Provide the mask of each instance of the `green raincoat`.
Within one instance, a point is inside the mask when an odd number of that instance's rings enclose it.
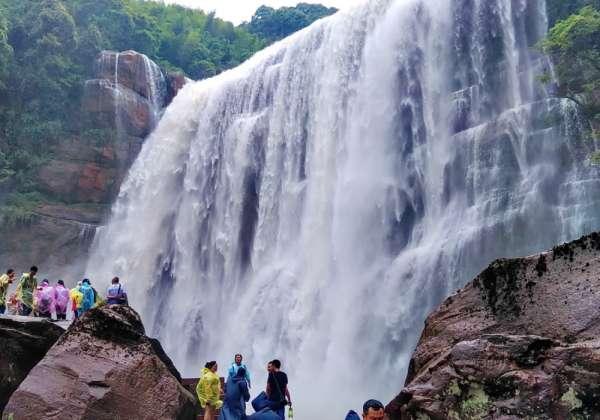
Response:
[[[35,276],[31,277],[29,273],[23,273],[18,284],[16,294],[19,301],[25,306],[29,308],[33,308],[33,292],[37,287],[37,279]]]

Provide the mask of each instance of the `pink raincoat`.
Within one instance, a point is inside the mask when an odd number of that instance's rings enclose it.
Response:
[[[57,314],[67,314],[67,309],[70,299],[69,292],[70,290],[59,284],[54,287],[55,293],[55,309]]]
[[[48,285],[43,285],[34,290],[34,303],[35,309],[38,314],[49,314],[54,311],[55,299],[55,291],[53,287]]]

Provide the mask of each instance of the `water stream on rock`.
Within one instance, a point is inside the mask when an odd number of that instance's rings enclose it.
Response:
[[[141,312],[149,333],[158,337],[185,376],[197,376],[206,360],[219,360],[222,373],[236,351],[244,354],[255,377],[254,395],[264,383],[264,364],[273,357],[281,358],[288,373],[299,419],[342,418],[348,408],[358,408],[366,398],[391,399],[402,388],[408,362],[428,313],[447,295],[464,284],[496,257],[531,254],[600,227],[600,175],[587,161],[594,148],[573,102],[549,98],[546,88],[537,82],[538,76],[550,71],[548,63],[533,47],[547,29],[544,0],[374,0],[321,21],[257,54],[242,66],[211,79],[187,85],[174,99],[131,169],[114,206],[109,224],[96,234],[87,273],[98,282],[119,274],[128,288],[132,305]]]

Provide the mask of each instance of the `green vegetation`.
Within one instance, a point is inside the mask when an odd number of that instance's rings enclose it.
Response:
[[[328,8],[319,4],[314,4],[300,3],[295,7],[284,7],[277,9],[266,6],[262,6],[256,11],[249,24],[244,25],[250,32],[269,42],[279,40],[307,26],[316,20],[332,14],[336,12],[337,8]]]
[[[0,187],[16,194],[15,203],[21,199],[19,195],[35,192],[37,168],[51,157],[52,146],[73,138],[98,144],[110,142],[111,135],[86,126],[80,110],[83,82],[91,77],[95,58],[101,50],[121,51],[131,49],[145,54],[168,71],[179,71],[194,79],[210,77],[239,64],[283,34],[288,34],[309,24],[330,9],[304,4],[278,12],[271,9],[273,16],[269,17],[269,25],[278,28],[277,36],[259,24],[266,32],[250,30],[249,25],[235,26],[208,13],[153,1],[132,0],[0,0]]]
[[[542,44],[545,51],[552,56],[560,83],[560,95],[574,99],[581,104],[589,117],[593,117],[600,112],[600,101],[595,99],[595,92],[600,93],[600,12],[589,6],[584,8],[579,12],[556,24],[551,30],[547,38]]]
[[[559,82],[558,96],[569,98],[578,103],[592,126],[592,138],[598,139],[600,126],[600,0],[550,0],[548,4],[550,20],[557,23],[550,29],[548,36],[541,44],[544,51],[552,57]],[[595,153],[590,157],[590,162],[595,165],[600,164],[600,153]]]
[[[559,21],[564,19],[575,13],[586,6],[593,6],[597,9],[600,9],[600,0],[547,0],[547,10],[549,22],[551,27],[555,25]]]

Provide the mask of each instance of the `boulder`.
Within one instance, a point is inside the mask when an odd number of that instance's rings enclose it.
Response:
[[[62,328],[48,321],[29,317],[6,317],[0,316],[0,413],[3,410],[11,395],[34,367],[45,355],[64,332]]]
[[[75,323],[70,328],[32,371],[11,397],[5,409],[5,414],[13,415],[15,420],[36,418],[41,419],[59,418],[80,419],[193,419],[195,414],[195,399],[182,385],[179,374],[161,348],[160,343],[147,337],[138,314],[128,306],[109,305],[104,307],[91,310]]]
[[[185,85],[189,81],[183,73],[177,72],[171,72],[166,74],[167,91],[166,104],[170,104],[174,98],[178,93]]]
[[[426,321],[424,330],[411,360],[404,390],[385,408],[391,419],[439,419],[600,418],[600,318],[597,311],[600,306],[600,234],[594,233],[571,243],[556,247],[552,251],[524,258],[497,260],[468,285],[446,300]]]
[[[124,52],[102,51],[96,59],[94,72],[97,79],[105,79],[129,89],[141,96],[155,103],[159,107],[164,107],[166,104],[165,100],[166,88],[165,77],[157,64],[144,55],[133,50],[123,51]]]
[[[108,80],[100,79],[86,80],[82,103],[83,109],[87,112],[90,119],[90,124],[94,127],[103,128],[110,127],[131,136],[140,137],[146,137],[156,124],[156,111],[149,99],[145,98],[134,91]]]

